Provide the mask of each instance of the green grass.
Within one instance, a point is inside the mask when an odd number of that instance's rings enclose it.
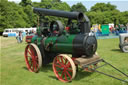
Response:
[[[39,73],[34,73],[30,72],[26,69],[26,65],[24,59],[24,51],[26,44],[25,42],[21,44],[16,43],[16,39],[11,37],[7,38],[0,37],[1,42],[0,45],[1,49],[0,64],[1,76],[0,81],[1,79],[1,85],[128,85],[128,84],[122,82],[106,76],[95,72],[94,73],[90,73],[86,72],[79,68],[79,72],[77,72],[77,74],[75,78],[72,82],[68,83],[64,83],[57,80],[53,72],[52,68],[52,64],[50,64],[44,67],[42,67]],[[101,57],[102,58],[116,67],[127,74],[128,74],[128,54],[126,53],[122,53],[118,47],[119,41],[118,39],[99,39],[98,42],[98,53]],[[128,78],[127,78],[111,68],[112,67],[106,66],[100,69],[99,70],[113,75],[123,79],[128,79]]]

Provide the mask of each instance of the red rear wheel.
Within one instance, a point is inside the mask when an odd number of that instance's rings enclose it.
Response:
[[[40,67],[41,67],[42,63],[42,60],[40,51],[38,47],[34,44],[30,44],[26,46],[25,51],[25,60],[28,70],[32,72],[38,72]]]
[[[62,54],[59,55],[54,58],[53,65],[53,70],[56,76],[60,81],[64,82],[68,82],[72,80],[75,76],[76,72],[76,68],[74,63],[70,57],[66,55]]]

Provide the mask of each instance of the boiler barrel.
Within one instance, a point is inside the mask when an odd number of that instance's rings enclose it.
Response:
[[[91,56],[94,54],[97,48],[97,41],[95,37],[96,36],[88,36],[80,34],[76,35],[72,35],[66,36],[54,37],[56,36],[52,37],[49,37],[44,40],[44,44],[45,50],[51,52],[60,53],[73,54],[77,56],[77,57],[80,56],[84,55]]]

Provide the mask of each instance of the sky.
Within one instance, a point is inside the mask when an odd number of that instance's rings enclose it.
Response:
[[[128,11],[128,0],[62,0],[60,1],[67,2],[71,7],[74,3],[75,4],[79,2],[80,2],[88,9],[86,10],[90,10],[91,6],[93,6],[97,3],[106,3],[110,2],[112,4],[117,6],[117,9],[121,11],[121,12],[126,11]],[[18,3],[22,0],[7,0],[9,1],[13,1],[17,3]],[[35,2],[39,2],[42,0],[31,0],[31,1]]]

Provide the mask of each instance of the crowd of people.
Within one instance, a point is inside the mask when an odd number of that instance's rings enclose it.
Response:
[[[121,25],[121,24],[113,26],[115,25],[113,23],[112,25],[108,25],[107,28],[110,35],[110,33],[113,34],[119,35],[119,33],[128,33],[128,23],[125,27],[125,25]],[[99,24],[94,24],[91,29],[94,33],[102,33],[102,29],[100,24],[98,25]],[[107,31],[107,30],[106,29],[106,31]]]
[[[24,32],[20,31],[16,33],[16,39],[18,43],[22,43],[23,41],[24,35],[23,37],[23,33]],[[37,33],[33,30],[29,31],[31,32],[26,31],[25,33],[26,37],[28,35],[35,34]]]

